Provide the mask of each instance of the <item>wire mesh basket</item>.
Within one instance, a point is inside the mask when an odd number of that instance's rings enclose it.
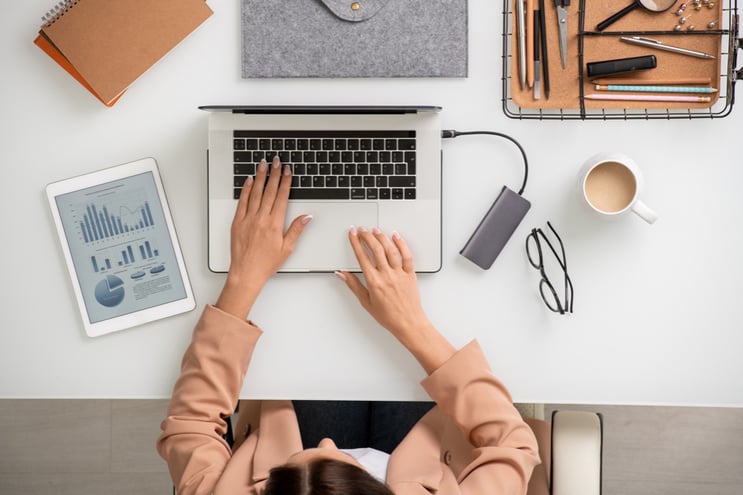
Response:
[[[576,36],[578,53],[575,77],[577,81],[578,92],[572,100],[572,104],[561,108],[558,103],[552,107],[545,101],[538,107],[520,104],[513,88],[519,82],[514,80],[514,68],[517,63],[514,59],[517,42],[514,32],[514,0],[504,0],[503,8],[502,99],[503,111],[507,117],[522,120],[596,120],[667,119],[721,118],[730,114],[734,103],[736,79],[743,78],[743,69],[737,67],[737,51],[743,48],[743,41],[738,37],[739,23],[737,0],[721,0],[719,24],[715,28],[696,31],[684,30],[683,36],[719,36],[719,81],[712,81],[718,91],[711,105],[687,105],[687,107],[661,104],[649,105],[645,108],[630,105],[598,108],[592,103],[587,104],[585,90],[588,80],[584,70],[586,59],[585,55],[586,45],[594,40],[610,37],[658,35],[672,37],[680,34],[677,30],[597,31],[586,28],[586,7],[590,0],[579,0],[577,16],[571,16],[571,22],[577,17],[578,31]],[[555,66],[560,66],[558,56]],[[548,0],[550,7],[554,3]]]

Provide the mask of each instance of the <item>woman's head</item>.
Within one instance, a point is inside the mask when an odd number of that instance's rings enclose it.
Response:
[[[369,495],[392,495],[391,491],[387,486],[376,479],[360,466],[354,458],[336,448],[332,440],[326,439],[321,442],[318,448],[304,450],[291,457],[287,463],[271,470],[266,486],[265,495],[344,495],[348,494]]]

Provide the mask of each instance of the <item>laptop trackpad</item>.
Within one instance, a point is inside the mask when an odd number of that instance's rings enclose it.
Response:
[[[297,216],[310,213],[314,218],[305,228],[294,251],[285,264],[282,271],[316,271],[359,270],[358,263],[348,240],[348,232],[351,226],[378,227],[378,209],[376,203],[354,202],[336,202],[332,203],[316,202],[289,202],[287,216],[287,225]]]

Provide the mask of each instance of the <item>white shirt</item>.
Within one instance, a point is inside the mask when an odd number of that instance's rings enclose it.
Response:
[[[384,452],[371,448],[359,448],[355,449],[340,449],[341,451],[350,455],[355,459],[376,479],[384,483],[386,479],[386,476],[390,455]]]

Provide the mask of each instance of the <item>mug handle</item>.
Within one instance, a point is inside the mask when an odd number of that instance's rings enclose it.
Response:
[[[645,221],[650,224],[654,223],[658,219],[658,214],[653,210],[646,205],[642,201],[638,200],[631,207],[632,211]]]

